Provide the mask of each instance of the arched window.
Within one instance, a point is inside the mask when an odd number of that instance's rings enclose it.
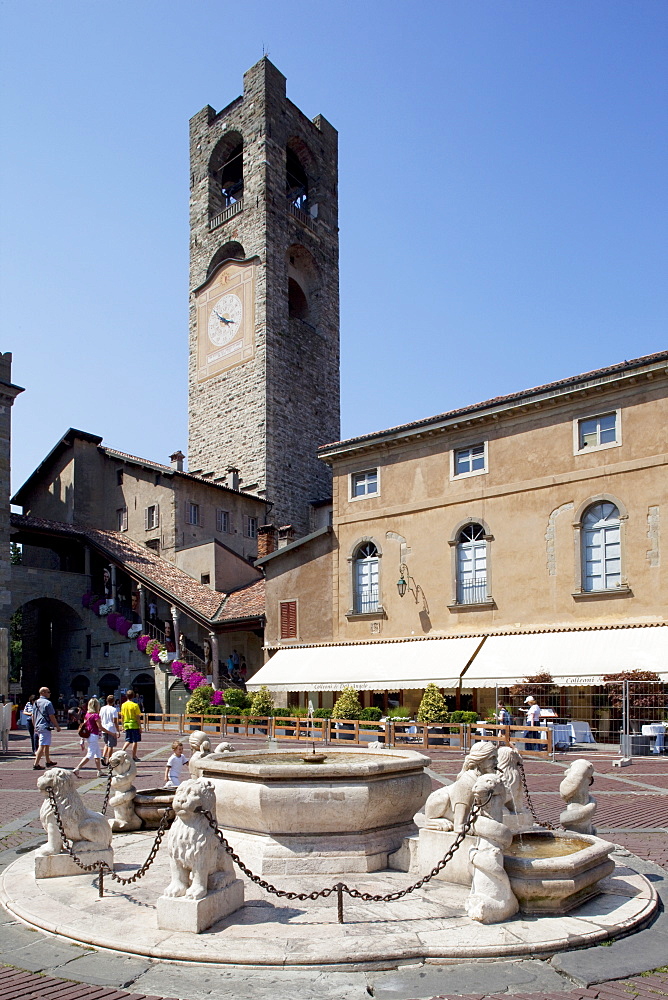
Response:
[[[370,613],[378,610],[379,602],[379,560],[378,551],[374,543],[368,540],[360,545],[355,554],[353,565],[354,613]]]
[[[456,592],[458,604],[478,604],[488,601],[487,554],[487,542],[485,528],[480,523],[472,523],[465,526],[459,533],[457,537],[456,556]]]
[[[222,262],[230,259],[237,260],[245,260],[245,254],[243,246],[236,241],[230,241],[219,248],[213,256],[209,264],[207,271],[207,278],[211,275]]]
[[[298,140],[292,140],[286,151],[286,194],[289,204],[305,212],[309,210],[308,198],[309,188],[308,176],[302,163],[302,159],[294,147],[298,145]]]
[[[243,158],[243,138],[239,132],[230,132],[223,136],[213,151],[209,163],[210,190],[209,209],[210,216],[214,216],[224,209],[241,201],[244,189]]]
[[[602,501],[591,505],[586,511],[582,520],[582,564],[584,591],[591,592],[613,589],[621,587],[621,529],[620,512],[616,505],[608,501]]]
[[[320,283],[319,273],[312,256],[304,247],[298,244],[294,244],[289,247],[287,255],[288,289],[288,311],[289,317],[307,321],[313,326],[317,326],[318,302],[318,295]]]

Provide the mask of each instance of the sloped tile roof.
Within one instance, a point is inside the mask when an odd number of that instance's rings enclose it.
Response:
[[[668,351],[663,351],[621,363],[506,395],[496,397],[468,406],[444,412],[434,416],[403,424],[375,432],[321,445],[317,450],[322,456],[341,447],[385,437],[398,433],[427,426],[434,423],[466,416],[486,409],[521,400],[545,393],[567,388],[582,383],[638,368],[645,365],[668,362]]]
[[[209,587],[199,583],[175,565],[124,534],[111,530],[49,520],[31,515],[11,514],[11,525],[16,528],[71,536],[87,540],[97,549],[122,567],[131,575],[141,578],[150,586],[165,593],[186,611],[192,611],[195,615],[212,623],[240,621],[247,619],[256,619],[264,615],[264,580],[258,580],[229,593],[214,591]]]

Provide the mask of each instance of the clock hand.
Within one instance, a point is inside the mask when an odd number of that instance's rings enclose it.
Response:
[[[214,309],[213,311],[219,320],[227,325],[231,325],[233,321],[225,318],[219,314],[218,314],[216,310]]]

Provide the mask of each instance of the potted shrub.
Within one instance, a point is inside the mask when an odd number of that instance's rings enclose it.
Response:
[[[332,717],[336,720],[359,720],[363,710],[359,698],[357,690],[351,687],[347,687],[342,690],[341,696],[337,700],[332,710]],[[354,729],[354,725],[347,725],[343,722],[337,722],[336,727],[337,731],[344,729]],[[337,738],[352,740],[354,735],[337,735]]]
[[[417,714],[417,721],[424,724],[447,723],[449,719],[449,715],[445,700],[437,686],[433,682],[428,684],[424,692]],[[444,727],[429,730],[429,742],[439,746],[450,742],[443,736],[447,731]]]
[[[272,716],[274,709],[273,699],[267,687],[263,684],[260,689],[253,695],[251,706],[251,715],[255,717],[268,717]],[[259,727],[260,733],[268,734],[268,726]]]
[[[251,703],[251,699],[243,690],[236,688],[229,688],[224,691],[224,696],[226,708],[226,714],[234,716],[242,714],[243,709],[247,708],[250,709]],[[238,726],[233,726],[233,732],[238,733],[239,731]]]

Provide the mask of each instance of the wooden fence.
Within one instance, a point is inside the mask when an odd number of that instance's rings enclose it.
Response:
[[[330,745],[366,745],[377,742],[391,748],[405,746],[418,750],[437,749],[447,747],[466,753],[476,741],[487,740],[496,744],[514,746],[524,754],[545,756],[553,753],[552,731],[550,726],[529,727],[518,725],[501,725],[488,723],[462,724],[427,724],[390,719],[380,723],[366,721],[306,718],[286,716],[254,717],[243,715],[188,715],[173,713],[144,713],[143,718],[144,731],[184,733],[201,730],[221,738],[239,736],[280,741],[298,741],[305,740]]]

